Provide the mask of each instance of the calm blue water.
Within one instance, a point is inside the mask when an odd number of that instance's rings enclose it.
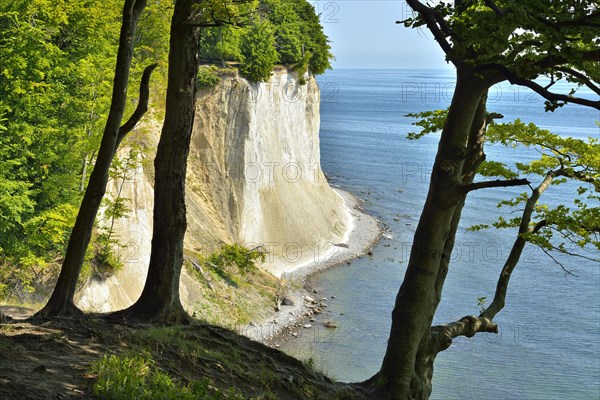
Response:
[[[374,255],[319,274],[313,283],[331,298],[324,319],[337,321],[341,327],[334,332],[321,328],[302,331],[300,337],[283,346],[284,350],[301,358],[312,358],[317,367],[340,381],[360,381],[370,377],[378,370],[385,350],[393,302],[405,270],[408,251],[426,193],[429,174],[439,138],[434,135],[415,141],[408,141],[405,136],[413,128],[405,113],[446,108],[452,95],[453,75],[451,71],[374,70],[335,70],[319,78],[322,94],[321,119],[321,146],[323,170],[331,176],[332,183],[363,198],[366,211],[382,220],[394,239],[384,239],[374,250]],[[433,399],[595,399],[600,397],[600,272],[596,263],[579,259],[560,258],[564,265],[576,273],[578,278],[566,277],[562,270],[540,251],[528,247],[523,258],[513,275],[505,309],[496,318],[502,330],[499,335],[479,335],[471,339],[457,339],[452,347],[437,357]],[[436,322],[449,322],[478,311],[477,298],[483,296],[493,297],[496,279],[514,236],[514,232],[493,230],[475,233],[465,231],[471,224],[492,222],[500,212],[495,207],[498,201],[522,191],[490,190],[471,193],[464,211],[456,248]],[[520,118],[561,134],[577,136],[600,136],[595,120],[600,120],[599,112],[579,106],[569,106],[552,113],[543,113],[543,101],[529,92],[504,85],[490,91],[489,110],[505,114],[505,121]],[[501,147],[487,148],[488,159],[507,161],[536,157],[531,153],[516,153]],[[551,188],[543,197],[546,202],[571,201],[568,193]]]

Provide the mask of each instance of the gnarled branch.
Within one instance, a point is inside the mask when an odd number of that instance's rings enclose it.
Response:
[[[551,92],[537,83],[517,76],[513,74],[507,76],[510,83],[529,88],[543,97],[547,100],[552,102],[561,101],[568,103],[571,103],[588,106],[600,110],[600,101],[595,101],[577,97]]]
[[[510,83],[529,88],[543,97],[547,100],[552,102],[561,101],[588,106],[600,110],[600,101],[596,101],[552,92],[535,82],[524,78],[511,71],[507,68],[499,64],[487,64],[486,69],[495,70],[502,73]]]
[[[435,326],[431,328],[432,339],[437,343],[438,351],[442,351],[448,348],[451,344],[453,339],[460,336],[471,337],[478,333],[488,332],[489,333],[498,333],[498,325],[489,318],[485,316],[465,316],[459,320],[451,323]]]
[[[158,65],[157,62],[146,67],[143,73],[140,83],[140,91],[138,104],[135,110],[127,121],[120,127],[117,140],[115,146],[115,153],[125,136],[132,130],[141,119],[148,109],[149,95],[149,82],[152,73]]]

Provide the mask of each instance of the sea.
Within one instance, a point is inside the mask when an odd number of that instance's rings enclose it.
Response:
[[[451,100],[455,79],[453,70],[408,70],[336,69],[318,77],[321,93],[321,164],[332,185],[355,194],[362,200],[365,212],[378,218],[385,225],[386,237],[367,255],[313,276],[311,284],[320,291],[316,296],[326,296],[328,306],[311,329],[301,329],[298,336],[281,345],[282,350],[307,362],[337,380],[351,382],[366,380],[378,371],[385,351],[394,300],[404,275],[413,235],[424,203],[439,135],[431,134],[415,141],[407,139],[407,133],[418,129],[406,114],[446,108]],[[589,259],[556,255],[556,262],[537,247],[528,245],[512,277],[505,307],[495,319],[500,326],[499,334],[479,334],[472,338],[457,338],[451,347],[437,356],[431,399],[449,400],[460,399],[600,399],[600,264]],[[516,234],[513,229],[468,231],[471,225],[492,223],[501,215],[509,217],[518,215],[518,210],[497,206],[499,201],[509,199],[526,190],[522,188],[480,190],[468,195],[442,299],[434,323],[447,323],[479,312],[481,302],[492,301],[498,275]],[[490,88],[487,110],[503,114],[503,121],[524,120],[559,134],[579,138],[600,137],[600,112],[583,106],[568,105],[551,112],[544,112],[544,101],[528,89],[502,84]],[[540,157],[536,150],[516,149],[495,145],[486,148],[488,159],[507,163],[522,162]],[[555,204],[572,204],[577,185],[550,186],[540,203]],[[321,323],[326,320],[337,322],[338,329],[325,329]],[[592,99],[596,98],[592,92],[580,89],[577,94]],[[532,183],[540,182],[540,176],[530,176]],[[586,256],[597,259],[599,255],[591,251]]]

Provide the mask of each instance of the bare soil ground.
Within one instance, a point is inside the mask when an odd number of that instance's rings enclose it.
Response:
[[[299,361],[280,352],[227,330],[209,325],[198,324],[170,327],[113,320],[104,317],[90,316],[83,319],[49,319],[27,318],[33,311],[22,307],[2,306],[0,310],[0,399],[95,399],[92,389],[96,377],[90,371],[90,366],[105,354],[131,354],[148,353],[163,372],[183,383],[208,378],[215,389],[224,391],[233,387],[247,397],[261,397],[283,399],[361,399],[365,393],[355,386],[333,382]]]

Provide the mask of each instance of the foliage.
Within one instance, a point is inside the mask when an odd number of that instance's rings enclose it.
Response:
[[[89,370],[94,382],[93,386],[94,394],[100,398],[111,399],[190,399],[270,400],[282,398],[299,399],[357,399],[363,397],[349,385],[334,384],[320,373],[308,369],[291,357],[240,336],[230,330],[204,324],[187,326],[166,326],[130,324],[119,325],[91,324],[86,319],[85,324],[105,338],[107,348],[113,349],[115,354],[106,354],[93,363]],[[288,379],[293,374],[294,380]]]
[[[313,5],[306,1],[282,0],[265,0],[262,4],[268,12],[268,18],[276,27],[277,49],[280,55],[279,63],[296,66],[306,63],[310,72],[316,75],[324,73],[330,66],[330,61],[333,57],[331,53],[328,40],[320,24],[319,17],[316,13]]]
[[[211,255],[219,254],[221,249],[210,255],[204,255],[187,249],[184,263],[187,273],[196,280],[203,293],[191,306],[190,314],[194,317],[208,323],[235,330],[253,321],[260,320],[268,317],[269,312],[276,303],[276,299],[280,297],[283,289],[282,282],[269,273],[255,266],[263,259],[264,254],[254,261],[252,267],[242,275],[237,266],[231,263],[216,268],[206,262]],[[213,260],[215,265],[222,262],[221,260]],[[245,257],[239,262],[245,262]],[[255,249],[247,252],[259,251]]]
[[[200,66],[198,70],[197,79],[197,86],[201,88],[206,88],[213,87],[219,83],[220,79],[217,73],[217,68],[214,66]]]
[[[556,250],[563,253],[587,257],[587,245],[600,250],[600,208],[598,204],[600,189],[600,140],[590,137],[587,141],[569,137],[563,137],[539,128],[533,124],[526,124],[519,120],[509,124],[493,124],[488,131],[488,140],[492,143],[499,143],[503,145],[524,148],[534,148],[540,157],[527,163],[515,162],[514,167],[509,170],[521,176],[536,176],[545,177],[552,174],[552,185],[561,185],[567,182],[578,182],[579,186],[571,185],[562,188],[564,204],[552,205],[537,203],[533,214],[536,221],[544,221],[546,227],[526,236],[528,241],[539,246],[546,251]],[[507,206],[513,209],[521,209],[530,196],[525,193],[511,200],[499,202],[498,207]],[[519,227],[520,219],[505,220],[501,218],[493,225],[498,228]],[[569,197],[573,199],[572,206],[566,201]]]
[[[251,27],[243,38],[240,45],[241,59],[240,72],[251,81],[256,82],[269,81],[273,67],[277,59],[277,52],[275,48],[275,40],[273,27],[267,20],[256,24]]]
[[[531,214],[540,196],[552,181],[561,182],[570,175],[569,168],[550,171],[530,194],[521,216],[522,222],[510,252],[500,272],[493,301],[479,316],[467,316],[451,323],[433,326],[449,266],[449,261],[468,192],[482,189],[528,185],[528,179],[487,181],[473,181],[480,164],[485,158],[485,128],[494,116],[486,114],[488,90],[494,85],[504,81],[531,89],[546,100],[546,110],[553,110],[568,102],[600,109],[598,97],[575,96],[576,89],[582,85],[600,95],[600,38],[600,14],[595,0],[533,0],[525,2],[517,0],[457,0],[453,2],[407,0],[408,5],[416,12],[403,23],[409,27],[426,26],[447,58],[456,68],[456,86],[442,131],[429,185],[428,194],[414,238],[404,280],[396,298],[387,348],[379,374],[371,380],[380,397],[397,399],[426,398],[430,395],[434,360],[439,353],[449,348],[454,339],[462,336],[471,337],[480,332],[498,333],[498,324],[492,320],[505,307],[510,279],[530,235],[535,235],[546,228],[547,221],[532,221]],[[510,174],[507,167],[497,164],[487,164],[488,172],[499,168],[503,174]],[[566,90],[555,82],[561,79],[571,83]],[[542,158],[539,165],[549,162]]]
[[[408,139],[413,140],[419,139],[427,134],[439,132],[442,130],[447,114],[447,110],[435,110],[433,111],[427,111],[416,113],[410,113],[405,115],[405,116],[419,119],[412,124],[421,127],[421,129],[418,133],[412,132],[407,134]]]
[[[220,250],[210,255],[203,260],[203,263],[207,265],[212,269],[219,274],[226,274],[226,269],[229,267],[235,267],[243,275],[256,269],[256,261],[264,262],[266,258],[265,252],[259,249],[248,249],[238,244],[228,245],[230,244],[224,244]]]
[[[244,28],[228,25],[205,29],[202,33],[200,40],[201,52],[201,56],[204,61],[220,61],[222,65],[226,61],[237,61],[241,59],[240,45]]]
[[[79,204],[88,179],[88,171],[94,163],[111,96],[113,72],[121,19],[122,0],[109,0],[92,4],[85,0],[64,1],[58,0],[16,0],[0,4],[0,279],[19,292],[32,290],[42,270],[54,273]],[[203,17],[209,23],[211,17],[232,22],[221,27],[204,29],[201,44],[208,58],[241,61],[241,38],[254,27],[245,20],[267,25],[276,36],[276,29],[263,14],[258,15],[258,1],[211,0],[202,4],[214,10]],[[168,56],[170,19],[174,8],[171,0],[150,1],[141,17],[135,39],[135,48],[131,82],[137,82],[144,67],[153,61],[165,65]],[[257,79],[266,79],[265,65],[277,62],[270,48],[260,57],[246,56],[246,69]],[[284,50],[286,63],[293,63],[298,53],[298,41],[289,35],[298,34],[299,29],[281,28],[279,43]],[[161,67],[151,88],[155,97],[160,97],[166,85],[166,69]],[[95,236],[100,242],[94,248],[106,249],[114,243],[112,233],[101,232]],[[219,79],[202,69],[197,76],[199,85],[214,85]],[[312,17],[296,17],[292,25],[309,18],[315,26],[302,28],[302,32],[321,29],[311,8]],[[126,204],[117,198],[110,208],[117,210]],[[103,251],[102,259],[112,264],[110,252]],[[52,232],[51,237],[42,240],[41,232]],[[304,47],[316,53],[305,39]],[[127,113],[135,107],[135,103],[128,103]]]
[[[133,146],[125,157],[116,157],[113,161],[110,171],[110,178],[114,183],[115,187],[114,194],[107,194],[103,199],[104,208],[102,221],[98,223],[98,233],[95,240],[94,275],[101,278],[109,276],[120,270],[123,266],[124,262],[119,255],[121,250],[125,249],[127,245],[121,244],[115,234],[115,224],[116,220],[128,217],[132,210],[126,205],[130,200],[122,196],[123,189],[125,184],[130,181],[140,163],[140,151]]]
[[[65,1],[55,0],[16,0],[0,4],[0,278],[20,293],[22,287],[32,288],[47,266],[55,267],[62,253],[87,181],[87,169],[93,163],[108,110],[112,88],[112,80],[121,19],[122,0],[111,0],[93,3],[83,0]],[[137,47],[133,69],[132,81],[137,81],[144,66],[150,62],[166,60],[168,45],[168,31],[172,2],[168,0],[152,1],[140,24],[143,28],[136,38]],[[56,273],[55,268],[46,272]],[[136,104],[128,104],[131,110]]]
[[[540,203],[536,204],[533,216],[534,221],[544,221],[545,227],[535,232],[526,235],[529,242],[540,247],[545,251],[555,251],[594,259],[589,252],[591,246],[600,251],[600,207],[592,205],[598,204],[600,188],[600,140],[591,137],[586,140],[562,136],[518,119],[508,123],[493,123],[488,126],[485,138],[488,145],[498,144],[520,150],[527,148],[535,150],[539,157],[528,162],[516,161],[511,165],[492,160],[485,160],[476,171],[480,176],[510,179],[525,177],[542,181],[549,173],[553,174],[552,185],[561,185],[571,182],[562,189],[565,203],[571,198],[572,205],[559,204],[551,205]],[[447,110],[436,110],[407,115],[419,119],[413,124],[422,128],[419,133],[409,133],[409,138],[414,139],[419,138],[426,134],[440,131],[443,127],[447,114]],[[508,220],[501,216],[491,226],[486,224],[471,226],[468,230],[475,231],[492,227],[517,229],[521,223],[521,217],[515,217]],[[523,208],[531,195],[526,192],[511,199],[499,201],[498,208],[507,207],[514,211]]]
[[[446,54],[446,60],[461,68],[473,68],[479,72],[494,72],[514,84],[530,87],[546,99],[546,110],[551,111],[569,102],[579,102],[574,97],[579,87],[586,86],[598,93],[597,84],[600,80],[600,66],[598,59],[597,49],[600,44],[600,17],[595,0],[574,0],[558,2],[551,0],[533,0],[526,3],[516,0],[489,1],[485,0],[458,1],[453,4],[441,1],[434,2],[427,8],[422,2],[410,0],[409,4],[418,12],[403,21],[405,26],[416,28],[427,25]],[[550,94],[556,83],[562,80],[573,84],[571,91],[557,96]],[[545,87],[532,80],[544,76],[551,82]]]
[[[240,399],[244,398],[234,390],[230,390],[226,393],[222,393],[216,389],[211,388],[210,382],[207,378],[186,385],[182,385],[157,368],[154,361],[146,354],[129,356],[105,355],[93,365],[91,370],[97,377],[93,387],[94,394],[108,400],[143,399],[151,400],[156,399],[203,400]]]
[[[261,0],[257,7],[245,4],[245,9],[241,14],[247,13],[255,16],[253,20],[239,26],[227,25],[204,29],[201,39],[201,57],[206,61],[220,61],[223,65],[226,61],[241,62],[240,70],[249,80],[260,81],[268,79],[270,71],[276,63],[292,67],[301,77],[307,72],[317,75],[321,74],[331,67],[330,61],[333,57],[329,43],[313,6],[305,0]]]

